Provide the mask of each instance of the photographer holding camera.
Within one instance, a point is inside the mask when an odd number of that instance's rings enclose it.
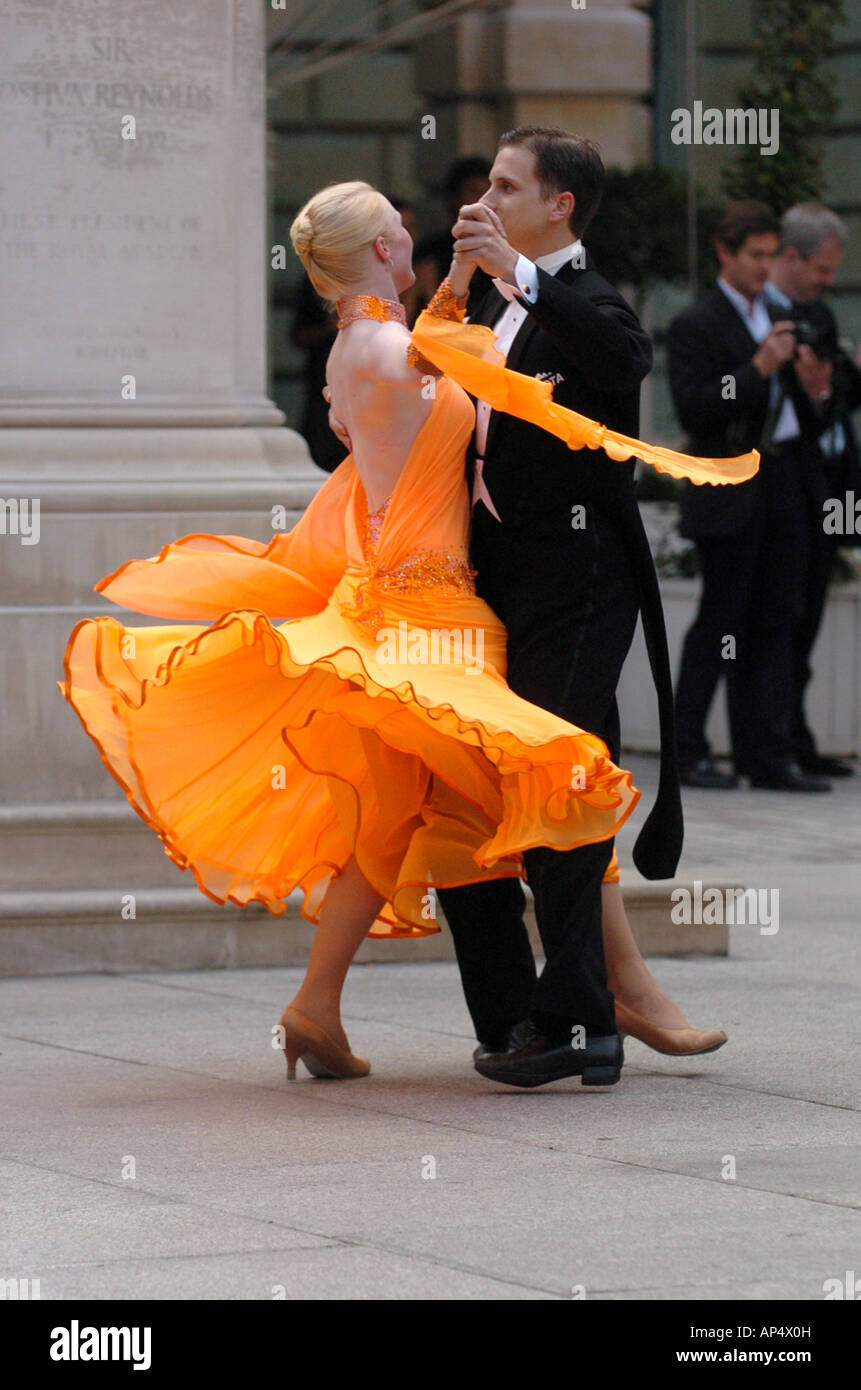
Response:
[[[811,676],[810,657],[820,625],[836,551],[841,544],[858,543],[856,534],[830,534],[824,527],[824,508],[829,497],[843,499],[848,491],[861,497],[861,471],[857,444],[851,422],[851,412],[861,404],[861,370],[840,348],[835,316],[821,297],[833,284],[847,238],[846,225],[836,214],[814,202],[792,206],[781,219],[780,250],[771,266],[765,292],[772,320],[790,320],[797,352],[778,375],[784,398],[789,400],[801,446],[806,512],[806,544],[802,559],[803,611],[795,636],[793,659],[793,737],[796,759],[805,773],[839,777],[852,775],[852,765],[845,760],[820,755],[804,715],[804,693]]]
[[[715,231],[714,247],[720,270],[716,284],[670,324],[667,339],[669,380],[677,416],[690,437],[689,450],[701,456],[729,457],[756,447],[761,453],[760,470],[755,478],[734,487],[684,485],[680,533],[696,542],[703,584],[699,612],[685,639],[676,694],[677,735],[681,780],[687,786],[730,789],[745,774],[753,787],[809,792],[830,791],[830,781],[799,766],[793,729],[795,665],[805,607],[808,536],[808,474],[804,430],[825,399],[810,403],[808,388],[818,397],[826,388],[805,352],[799,359],[792,302],[772,323],[765,292],[768,274],[780,248],[780,224],[769,208],[756,201],[739,201],[726,206]],[[705,734],[706,721],[718,683],[725,674],[735,776],[722,771],[714,763]]]

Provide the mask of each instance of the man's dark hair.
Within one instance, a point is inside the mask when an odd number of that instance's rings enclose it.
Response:
[[[571,192],[576,200],[568,223],[573,236],[580,237],[598,208],[603,190],[605,171],[599,147],[593,142],[560,128],[529,126],[509,130],[500,137],[498,148],[513,145],[525,146],[535,157],[535,172],[539,182],[542,199],[546,200],[558,193]]]
[[[778,218],[766,204],[755,200],[732,201],[723,209],[714,231],[714,240],[734,254],[739,251],[749,236],[770,233],[780,236],[780,224]]]
[[[484,155],[470,155],[461,158],[452,163],[447,171],[442,191],[449,196],[455,196],[464,181],[480,177],[487,178],[491,168],[491,163]]]

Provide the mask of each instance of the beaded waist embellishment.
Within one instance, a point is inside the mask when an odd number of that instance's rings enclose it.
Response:
[[[443,597],[459,597],[476,595],[475,580],[477,572],[462,552],[418,548],[397,565],[387,569],[376,567],[376,551],[390,496],[376,512],[368,516],[363,533],[363,550],[367,570],[355,589],[355,606],[348,608],[349,616],[375,634],[385,621],[383,610],[378,606],[369,606],[367,591],[371,583],[377,589],[403,595],[414,594],[431,590]]]

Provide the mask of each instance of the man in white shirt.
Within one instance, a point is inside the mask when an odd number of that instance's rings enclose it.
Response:
[[[492,282],[508,304],[494,324],[497,349],[507,358],[515,338],[528,314],[527,305],[536,301],[538,296],[537,267],[541,268],[553,275],[566,264],[585,269],[585,253],[581,240],[578,238],[560,249],[537,257],[534,263],[519,253],[513,271],[513,285],[497,276]],[[491,407],[485,402],[478,400],[476,408],[476,422],[475,445],[477,453],[475,479],[472,497],[474,506],[479,499],[497,519],[501,520],[483,478],[483,457],[486,446]]]
[[[634,860],[648,878],[672,876],[681,850],[682,824],[672,731],[672,691],[658,587],[634,492],[633,462],[615,463],[601,450],[574,450],[539,427],[478,402],[475,440],[467,463],[474,502],[471,547],[479,592],[507,625],[509,684],[516,693],[602,738],[615,761],[621,754],[615,691],[641,610],[662,712],[662,773],[658,798],[635,847]],[[580,240],[600,198],[605,173],[597,146],[568,132],[527,126],[502,136],[491,172],[491,187],[478,204],[463,208],[454,229],[456,255],[476,263],[495,280],[475,320],[492,328],[510,369],[551,382],[559,403],[632,437],[639,433],[639,388],[651,365],[651,344],[628,303],[594,268]],[[455,941],[466,997],[481,1046],[475,1054],[476,1068],[487,1077],[526,1087],[578,1074],[586,1085],[618,1081],[622,1056],[606,974],[601,931],[601,883],[612,853],[612,841],[577,847],[527,850],[523,857],[547,961],[538,981],[523,919],[524,896],[517,880],[505,879],[439,891]],[[574,1029],[583,1029],[585,1045],[572,1043]]]

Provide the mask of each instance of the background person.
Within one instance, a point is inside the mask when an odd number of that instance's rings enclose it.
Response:
[[[836,777],[853,775],[848,760],[820,755],[805,716],[804,695],[812,674],[810,660],[824,611],[829,579],[839,545],[859,542],[855,533],[833,534],[824,528],[825,506],[829,498],[844,500],[848,491],[861,499],[861,467],[850,413],[861,404],[861,370],[840,348],[835,317],[821,296],[833,285],[848,235],[845,222],[819,203],[804,203],[792,207],[781,217],[780,250],[771,267],[765,290],[774,307],[771,313],[792,318],[796,325],[797,352],[791,366],[783,369],[782,377],[791,372],[786,389],[796,399],[796,412],[804,447],[805,487],[807,503],[803,609],[794,644],[792,729],[797,760],[804,772]],[[804,397],[799,403],[799,386]]]
[[[704,730],[720,676],[726,675],[729,722],[735,771],[749,777],[753,787],[810,792],[830,790],[830,782],[803,771],[797,761],[792,732],[793,658],[804,607],[803,563],[807,518],[798,421],[779,374],[795,355],[796,342],[789,316],[772,323],[764,291],[768,273],[779,249],[779,222],[768,207],[752,200],[728,204],[716,229],[714,245],[720,269],[716,284],[671,323],[667,337],[669,381],[677,416],[690,438],[690,452],[717,459],[757,447],[762,454],[758,475],[737,487],[684,486],[680,532],[697,543],[703,591],[697,616],[685,638],[676,692],[676,723],[681,779],[684,785],[722,789],[737,785],[737,778],[716,768]]]

